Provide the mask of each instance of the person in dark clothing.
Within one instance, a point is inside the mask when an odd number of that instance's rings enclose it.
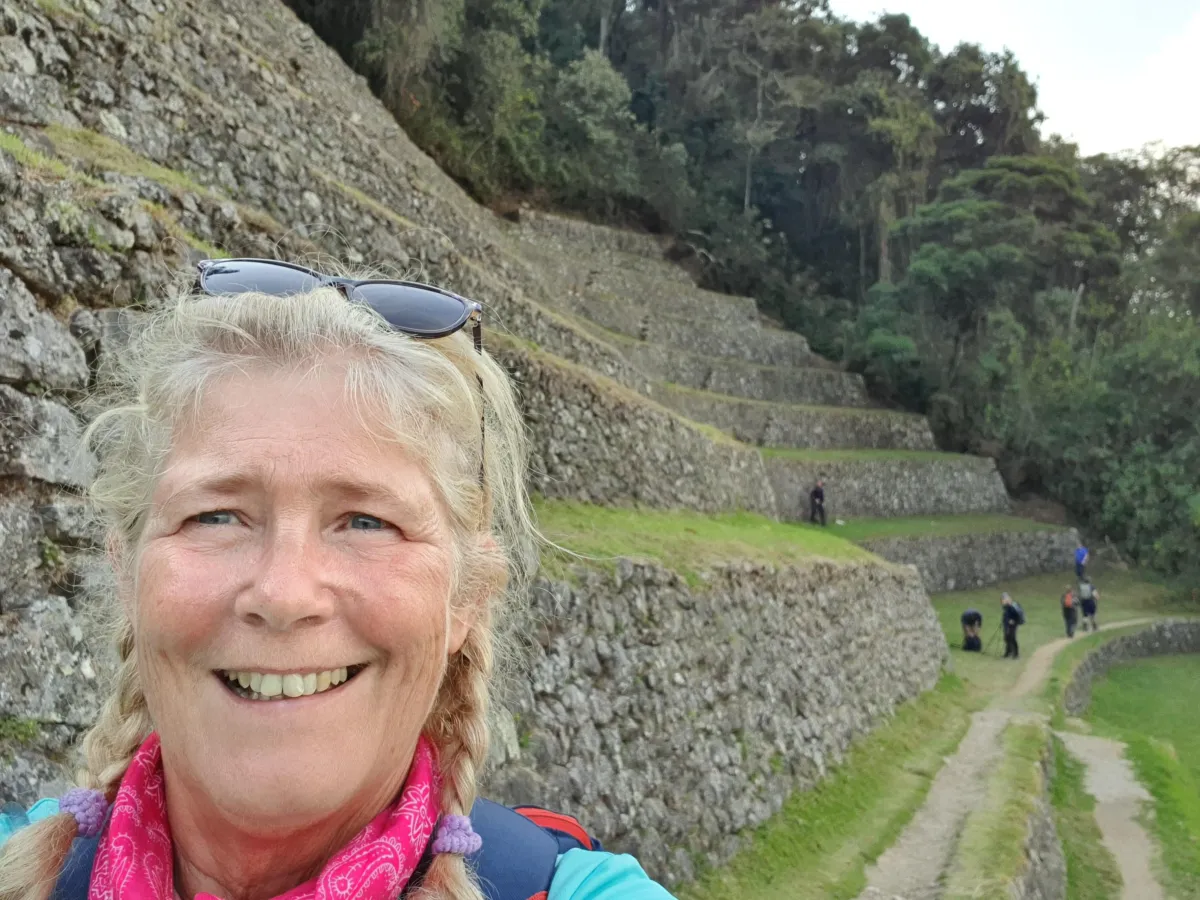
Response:
[[[1090,579],[1084,579],[1079,586],[1079,595],[1082,614],[1082,621],[1081,626],[1084,631],[1095,631],[1099,629],[1096,620],[1097,605],[1099,593]]]
[[[961,621],[963,632],[963,650],[970,652],[979,652],[983,649],[980,634],[983,618],[980,612],[974,609],[968,609],[961,615]]]
[[[1078,610],[1077,603],[1073,589],[1068,585],[1061,599],[1061,606],[1067,638],[1073,638],[1078,618]]]
[[[1024,624],[1024,614],[1020,606],[1014,602],[1008,593],[1002,593],[1002,623],[1005,645],[1005,658],[1019,659],[1019,647],[1017,639],[1017,631],[1020,625]]]
[[[824,484],[823,479],[819,479],[810,493],[810,522],[816,524],[819,516],[820,525],[826,526],[825,499]]]
[[[1085,579],[1086,575],[1086,566],[1090,558],[1090,555],[1088,550],[1081,540],[1077,543],[1077,547],[1074,558],[1076,577],[1081,580]]]

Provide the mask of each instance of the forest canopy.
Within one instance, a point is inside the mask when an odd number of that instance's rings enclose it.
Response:
[[[291,7],[363,74],[413,139],[480,200],[501,210],[525,201],[670,234],[706,286],[756,298],[761,308],[807,336],[815,349],[864,374],[880,400],[929,415],[942,448],[996,456],[1010,490],[1050,495],[1136,560],[1175,577],[1200,573],[1200,148],[1150,148],[1115,156],[1081,156],[1076,147],[1042,131],[1035,85],[1013,56],[966,43],[945,51],[934,46],[901,14],[862,24],[840,19],[820,0],[289,0]]]

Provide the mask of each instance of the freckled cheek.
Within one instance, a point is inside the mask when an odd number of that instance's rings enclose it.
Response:
[[[449,578],[436,571],[431,573],[429,566],[392,567],[372,573],[360,572],[361,601],[353,605],[352,611],[359,633],[370,636],[371,641],[416,678],[436,677],[429,672],[440,672],[444,659],[449,597]]]
[[[136,621],[140,642],[157,655],[164,655],[174,664],[182,663],[211,646],[230,623],[237,580],[236,572],[229,567],[213,565],[211,560],[195,554],[172,549],[148,547],[142,556],[135,609]]]

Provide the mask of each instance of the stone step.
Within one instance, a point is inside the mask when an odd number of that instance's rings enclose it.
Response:
[[[781,519],[795,521],[807,519],[809,511],[809,492],[819,477],[825,482],[827,520],[832,523],[839,518],[1002,513],[1010,512],[1010,501],[994,461],[990,458],[921,451],[808,451],[768,448],[762,453]]]
[[[719,428],[741,441],[756,445],[800,449],[870,449],[935,450],[936,445],[927,421],[923,416],[889,410],[786,404],[751,400],[687,388],[671,384],[656,385],[655,396],[663,403],[690,418]]]
[[[833,367],[813,365],[801,367],[762,366],[742,361],[696,354],[670,346],[635,340],[608,332],[611,341],[628,361],[652,379],[704,391],[752,400],[806,405],[865,408],[871,406],[862,377]],[[817,357],[811,357],[814,364],[822,361]]]
[[[588,291],[569,297],[569,307],[573,312],[594,322],[609,330],[652,343],[667,345],[705,356],[735,359],[759,365],[802,366],[811,363],[813,355],[805,339],[800,334],[770,327],[755,319],[719,321],[703,316],[687,316],[670,307],[656,308],[643,304],[635,304],[609,294]]]
[[[669,265],[663,258],[666,239],[660,236],[601,225],[572,217],[527,208],[520,211],[518,227],[522,237],[542,243],[562,244],[572,250],[586,248],[600,252],[617,252],[653,260],[662,260],[665,265]]]
[[[1006,515],[964,515],[956,516],[850,520],[842,527],[831,524],[828,529],[891,562],[914,565],[918,569],[926,589],[931,593],[979,588],[1030,576],[1070,570],[1078,536],[1077,530]]]

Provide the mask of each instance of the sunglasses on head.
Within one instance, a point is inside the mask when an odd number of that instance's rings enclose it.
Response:
[[[198,264],[197,289],[209,295],[229,295],[253,292],[282,296],[305,293],[322,286],[336,287],[350,301],[364,303],[375,311],[396,330],[415,337],[430,339],[446,337],[471,324],[475,350],[482,351],[482,305],[439,288],[414,282],[382,280],[356,280],[330,276],[294,264],[271,260],[247,259],[207,259]]]

